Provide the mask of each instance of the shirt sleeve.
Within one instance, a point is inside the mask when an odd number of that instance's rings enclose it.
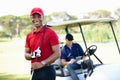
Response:
[[[64,54],[66,53],[64,48],[64,46],[61,50],[61,55],[60,59],[66,59],[66,56],[68,56]]]
[[[55,31],[51,31],[50,36],[50,44],[53,46],[59,44],[59,40],[58,36]]]
[[[25,48],[30,48],[29,38],[29,34],[28,36],[27,34],[25,44]]]

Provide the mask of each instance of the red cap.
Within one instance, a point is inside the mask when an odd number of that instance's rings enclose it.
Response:
[[[31,11],[30,16],[31,16],[35,13],[37,13],[41,15],[44,15],[43,10],[41,8],[35,7],[37,8],[33,8]]]

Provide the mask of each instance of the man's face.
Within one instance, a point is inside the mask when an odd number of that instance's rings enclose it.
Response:
[[[31,18],[33,25],[37,28],[41,27],[42,25],[43,16],[40,15],[36,13],[32,15]]]
[[[64,40],[66,40],[66,44],[69,46],[72,45],[72,41],[71,41],[67,39]]]

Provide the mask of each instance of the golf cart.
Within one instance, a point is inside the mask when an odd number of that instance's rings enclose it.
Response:
[[[73,27],[75,26],[69,26],[73,24],[76,25],[78,25],[80,29],[80,32],[82,36],[84,44],[86,49],[85,53],[88,58],[88,60],[92,60],[91,56],[94,56],[99,63],[95,64],[93,60],[93,65],[91,62],[91,65],[89,69],[83,69],[75,70],[75,71],[78,75],[80,80],[120,80],[120,74],[119,76],[120,68],[120,64],[105,64],[97,57],[95,53],[97,49],[97,46],[96,45],[92,45],[88,47],[87,43],[86,42],[85,36],[84,35],[83,30],[81,26],[83,25],[87,25],[95,23],[95,24],[104,23],[110,24],[110,26],[112,30],[111,30],[113,34],[115,41],[116,44],[118,49],[119,54],[120,54],[120,50],[119,46],[114,30],[113,25],[112,23],[117,20],[114,19],[108,18],[102,18],[98,19],[85,19],[77,20],[67,21],[56,23],[58,22],[52,22],[48,24],[46,25],[48,25],[52,28],[54,29],[56,28],[61,29],[65,29],[65,32],[68,33],[69,33],[68,28]],[[53,65],[55,66],[57,76],[56,74],[56,80],[72,80],[71,76],[70,76],[69,72],[66,71],[65,68],[62,67],[60,63],[60,59],[58,59],[58,61],[57,59]],[[80,58],[78,58],[78,63],[80,60]]]

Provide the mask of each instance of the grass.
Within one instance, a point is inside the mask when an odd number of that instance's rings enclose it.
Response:
[[[12,74],[0,73],[0,80],[29,80],[29,75],[27,74],[22,74],[24,75],[19,74],[15,75]]]
[[[26,41],[19,39],[15,39],[13,40],[4,40],[1,42],[0,43],[0,80],[29,80],[30,76],[30,65],[29,63],[31,62],[26,61],[24,58],[24,42]]]
[[[29,80],[30,76],[30,62],[26,60],[25,61],[24,55],[24,51],[25,39],[13,39],[15,40],[4,41],[0,42],[0,80]],[[107,44],[95,43],[88,43],[88,45],[90,45],[94,44],[98,46],[98,48],[96,52],[96,54],[103,62],[104,63],[119,63],[120,65],[120,56],[115,45],[113,43],[111,44],[112,43],[109,44],[105,43]],[[81,45],[84,49],[85,50],[84,44],[82,42]]]

